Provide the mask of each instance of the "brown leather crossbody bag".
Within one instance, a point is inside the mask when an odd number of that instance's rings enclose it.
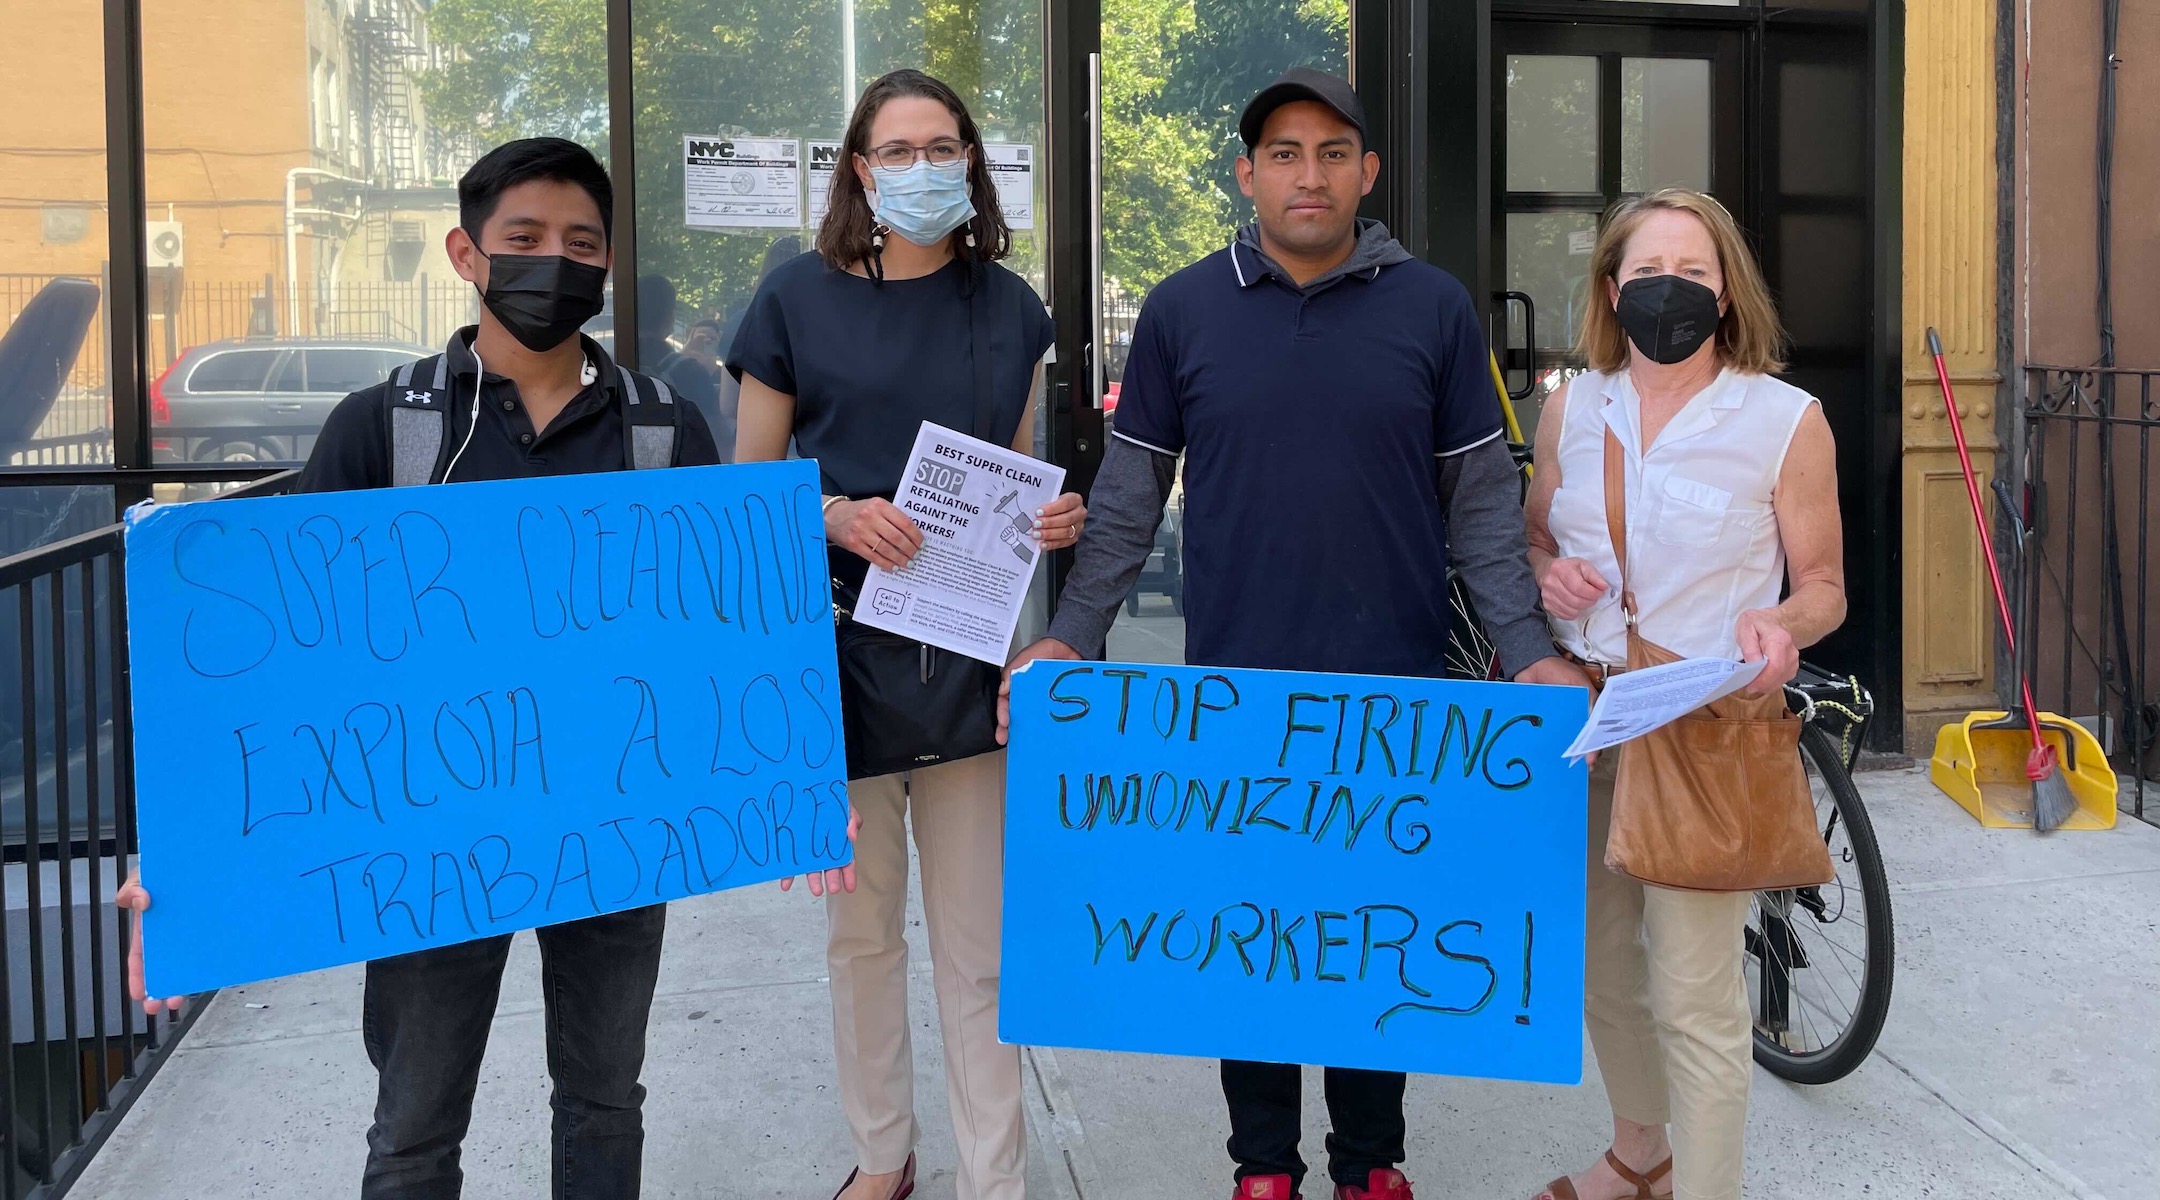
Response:
[[[1797,887],[1826,883],[1834,874],[1824,839],[1815,824],[1814,807],[1798,744],[1802,722],[1787,709],[1781,692],[1762,697],[1728,696],[1620,746],[1610,831],[1605,852],[1606,867],[1648,884],[1684,890],[1736,892]],[[1619,567],[1622,604],[1626,619],[1627,668],[1633,670],[1679,661],[1682,656],[1639,636],[1635,598],[1627,583],[1625,454],[1609,427],[1605,435],[1604,480],[1608,531]]]

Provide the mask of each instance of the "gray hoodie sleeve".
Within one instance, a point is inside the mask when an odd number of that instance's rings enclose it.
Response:
[[[1089,496],[1087,523],[1076,549],[1076,560],[1045,635],[1067,644],[1085,658],[1103,658],[1107,636],[1120,608],[1148,560],[1175,477],[1177,457],[1148,449],[1112,435]]]
[[[1447,523],[1450,557],[1498,655],[1505,678],[1511,678],[1530,665],[1556,652],[1528,559],[1520,477],[1505,442],[1497,437],[1439,461],[1439,493]]]

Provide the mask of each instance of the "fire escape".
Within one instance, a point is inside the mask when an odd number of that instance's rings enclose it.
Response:
[[[372,186],[393,189],[417,186],[425,181],[412,74],[424,53],[419,10],[405,0],[355,0],[349,20],[350,45],[358,91],[363,176]]]

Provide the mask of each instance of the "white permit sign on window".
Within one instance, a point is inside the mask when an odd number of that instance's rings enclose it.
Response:
[[[684,137],[684,196],[686,225],[695,228],[798,228],[803,224],[801,141],[793,138],[734,138],[715,135]]]
[[[829,207],[830,192],[835,172],[842,155],[840,142],[813,140],[806,143],[808,154],[807,178],[808,198],[806,228],[814,231],[821,226]]]
[[[998,197],[999,204],[1008,227],[1014,231],[1031,230],[1035,227],[1034,197],[1035,154],[1032,144],[991,143],[986,145],[986,159]]]

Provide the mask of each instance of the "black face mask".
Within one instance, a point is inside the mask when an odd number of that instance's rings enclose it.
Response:
[[[606,269],[559,256],[507,254],[488,256],[491,265],[489,281],[481,296],[487,308],[520,343],[537,353],[556,349],[602,309]]]
[[[1706,286],[1673,274],[1630,279],[1618,292],[1617,319],[1637,350],[1656,363],[1670,365],[1689,359],[1715,332],[1721,319],[1718,295]]]

